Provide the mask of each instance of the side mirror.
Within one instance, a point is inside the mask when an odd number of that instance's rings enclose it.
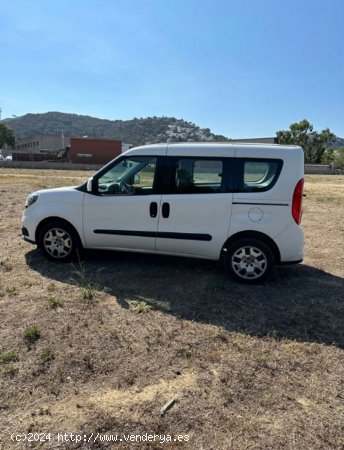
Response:
[[[87,192],[92,192],[92,185],[93,177],[92,177],[88,179],[87,184]]]
[[[89,178],[87,182],[87,186],[86,188],[87,192],[92,193],[96,193],[98,189],[98,180],[97,180],[92,177],[90,178]]]
[[[134,179],[134,185],[140,184],[140,176],[139,174],[135,174]]]

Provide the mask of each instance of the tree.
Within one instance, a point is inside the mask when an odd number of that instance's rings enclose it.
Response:
[[[328,145],[329,145],[334,141],[336,136],[327,128],[320,132],[314,131],[313,126],[310,122],[305,119],[297,123],[290,124],[289,130],[281,130],[276,133],[279,143],[284,144],[300,145],[304,150],[305,158],[305,163],[320,163],[323,155]]]
[[[336,149],[327,149],[323,155],[322,158],[322,163],[330,166],[335,169],[344,169],[344,147],[340,147]]]
[[[5,144],[11,148],[13,148],[15,144],[15,136],[13,131],[3,123],[0,123],[0,149],[1,147],[2,149]]]

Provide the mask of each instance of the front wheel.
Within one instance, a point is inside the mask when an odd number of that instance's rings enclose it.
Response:
[[[72,226],[62,221],[55,221],[44,225],[39,234],[38,241],[38,245],[44,255],[51,260],[63,262],[65,261],[69,261],[77,256],[81,250],[82,246],[78,235]]]
[[[231,276],[237,281],[248,284],[255,284],[266,280],[271,273],[274,266],[274,257],[270,248],[264,243],[258,240],[252,239],[241,239],[233,244],[228,250],[226,261],[226,266]]]

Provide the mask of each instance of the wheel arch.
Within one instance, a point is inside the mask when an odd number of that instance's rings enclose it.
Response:
[[[83,246],[81,238],[79,233],[76,228],[72,223],[67,220],[57,216],[51,216],[42,220],[38,225],[36,229],[35,236],[35,240],[38,245],[39,241],[39,238],[42,228],[46,225],[51,222],[61,222],[66,224],[71,227],[74,231],[76,235],[79,240],[80,245]]]
[[[221,251],[221,255],[220,259],[223,261],[229,248],[236,242],[239,240],[249,238],[258,240],[262,242],[270,248],[272,252],[275,259],[275,264],[279,264],[281,260],[281,256],[280,251],[277,245],[274,240],[264,233],[252,230],[247,230],[249,231],[244,231],[236,233],[229,237],[222,247]]]

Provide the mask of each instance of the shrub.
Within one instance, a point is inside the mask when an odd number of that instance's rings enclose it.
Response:
[[[52,361],[55,357],[53,351],[49,348],[44,348],[40,353],[39,357],[42,363],[45,364],[46,364]]]
[[[49,296],[47,299],[47,304],[49,308],[54,309],[58,308],[63,306],[63,303],[57,298],[53,296]]]
[[[12,351],[3,352],[0,356],[0,362],[3,363],[7,364],[18,360],[18,350],[10,350]]]
[[[12,297],[17,296],[18,292],[16,287],[7,287],[5,290],[5,292],[9,295],[7,296]]]
[[[136,301],[132,301],[132,310],[138,313],[145,313],[151,310],[152,308],[152,306],[142,300],[134,300]]]
[[[336,149],[327,149],[324,154],[321,161],[322,163],[330,166],[336,169],[344,169],[344,147],[340,147]]]
[[[33,343],[37,341],[40,337],[41,336],[40,333],[38,326],[34,324],[25,328],[24,333],[25,340],[30,343]]]
[[[79,262],[79,267],[74,271],[75,277],[71,280],[76,283],[80,290],[81,296],[84,301],[89,304],[93,303],[94,300],[99,290],[102,290],[98,282],[102,269],[98,269],[95,275],[95,280],[89,275],[88,275],[84,264]]]

